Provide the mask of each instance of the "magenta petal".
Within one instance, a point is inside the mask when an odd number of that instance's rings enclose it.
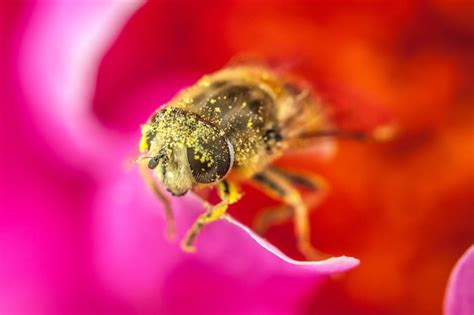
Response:
[[[99,63],[106,50],[125,22],[142,3],[138,1],[107,1],[74,1],[70,2],[58,1],[39,2],[33,6],[32,12],[19,35],[19,46],[17,56],[18,75],[28,108],[29,119],[38,134],[47,139],[58,156],[63,156],[66,160],[93,166],[101,161],[100,157],[112,150],[119,150],[121,138],[107,130],[96,121],[90,107]]]
[[[142,305],[151,299],[156,298],[149,309],[160,310],[160,314],[188,313],[198,309],[207,314],[255,314],[296,313],[311,292],[328,279],[328,275],[343,272],[358,265],[358,259],[346,257],[334,258],[319,262],[299,262],[290,259],[244,226],[232,219],[215,222],[204,229],[196,242],[197,254],[182,253],[178,242],[167,241],[164,235],[164,226],[159,202],[147,189],[139,175],[133,172],[113,179],[102,191],[96,205],[95,239],[97,243],[96,250],[96,263],[98,275],[110,291],[126,300]],[[173,202],[180,239],[199,214],[202,208],[198,201],[193,198],[174,198]]]
[[[359,264],[359,260],[355,258],[346,256],[334,257],[324,260],[315,262],[301,261],[294,260],[288,257],[274,246],[256,234],[249,228],[229,216],[226,220],[244,231],[264,249],[269,252],[264,254],[265,257],[260,258],[267,260],[275,265],[281,265],[285,267],[291,267],[291,265],[297,268],[305,269],[307,271],[322,274],[327,274],[343,272],[353,268]]]
[[[474,314],[474,246],[471,246],[463,255],[456,264],[452,272],[448,283],[444,306],[444,315],[470,315]]]

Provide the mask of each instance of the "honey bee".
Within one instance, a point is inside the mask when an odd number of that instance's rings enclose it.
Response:
[[[174,233],[173,215],[167,196],[160,189],[156,179],[174,196],[181,196],[190,191],[209,186],[216,188],[221,201],[213,206],[204,200],[206,210],[196,221],[183,240],[181,246],[186,251],[194,251],[193,243],[200,230],[206,225],[226,216],[227,207],[241,199],[239,183],[250,181],[262,188],[264,192],[282,202],[282,207],[261,212],[256,223],[256,230],[262,232],[279,213],[283,216],[293,215],[295,219],[295,232],[299,249],[307,258],[318,259],[322,255],[311,245],[308,209],[298,190],[298,186],[309,189],[319,196],[324,196],[325,184],[321,178],[297,174],[275,167],[272,163],[287,151],[311,145],[314,139],[323,136],[348,135],[358,137],[363,135],[355,133],[342,133],[333,129],[320,100],[314,96],[309,87],[284,77],[263,66],[242,65],[229,67],[201,78],[196,84],[182,91],[166,104],[158,109],[141,128],[142,135],[139,146],[141,153],[139,160],[146,180],[163,204],[170,234]]]

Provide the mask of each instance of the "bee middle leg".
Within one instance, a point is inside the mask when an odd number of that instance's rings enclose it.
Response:
[[[309,190],[309,194],[305,199],[305,204],[309,210],[316,208],[317,206],[326,195],[327,189],[327,185],[325,180],[318,176],[312,175],[305,175],[289,171],[280,168],[274,167],[269,168],[274,172],[284,177],[294,186],[297,186]],[[258,234],[264,234],[271,226],[284,223],[294,217],[294,212],[291,206],[285,204],[285,205],[263,209],[257,216],[254,223],[253,228]],[[264,187],[266,192],[280,201],[281,194],[277,194],[269,187]]]
[[[204,202],[204,206],[208,209],[202,214],[201,214],[187,233],[181,244],[182,249],[187,252],[195,252],[194,242],[199,233],[202,229],[206,225],[224,217],[229,205],[238,201],[241,196],[236,186],[224,180],[219,182],[217,186],[219,196],[222,201],[215,205]]]
[[[295,223],[295,232],[297,239],[298,250],[309,259],[314,260],[319,260],[328,256],[313,247],[311,243],[309,217],[309,209],[315,207],[325,195],[325,185],[324,181],[317,177],[304,176],[299,174],[288,172],[284,170],[273,167],[254,176],[254,182],[258,185],[263,188],[268,195],[284,203],[281,207],[266,209],[258,216],[255,222],[256,231],[260,233],[275,223],[281,223],[294,217]],[[308,189],[313,192],[308,197],[308,203],[303,202],[300,192],[294,186],[300,186]]]

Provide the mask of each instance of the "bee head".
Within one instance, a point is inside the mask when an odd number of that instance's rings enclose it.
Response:
[[[147,124],[142,127],[142,140],[140,145],[142,152],[149,156],[148,167],[153,170],[155,175],[173,195],[179,196],[183,195],[190,189],[199,184],[211,184],[218,181],[224,177],[232,167],[234,160],[233,146],[225,136],[215,127],[201,119],[197,114],[174,108],[167,108],[158,112]]]

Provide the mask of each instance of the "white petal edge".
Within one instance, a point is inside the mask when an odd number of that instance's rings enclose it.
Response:
[[[286,255],[273,245],[253,232],[250,228],[237,221],[228,214],[225,219],[232,224],[244,231],[261,246],[266,250],[285,262],[292,265],[305,267],[311,269],[317,269],[318,272],[324,273],[343,272],[353,268],[359,265],[360,261],[356,258],[345,256],[333,257],[319,261],[300,261],[292,259]]]

